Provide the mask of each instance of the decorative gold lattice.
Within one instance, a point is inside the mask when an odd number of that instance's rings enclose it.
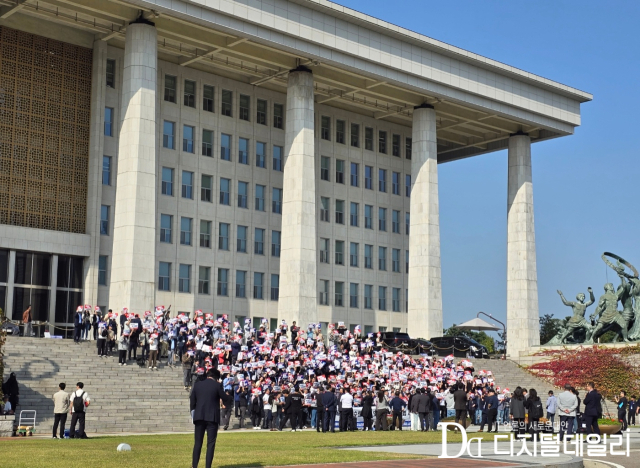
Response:
[[[0,26],[0,224],[5,224],[77,233],[85,233],[88,172],[92,50]]]

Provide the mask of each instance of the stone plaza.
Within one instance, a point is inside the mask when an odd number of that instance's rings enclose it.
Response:
[[[505,149],[508,153],[507,300],[508,354],[513,355],[539,344],[538,303],[532,174],[532,143],[570,135],[580,123],[580,105],[593,98],[587,93],[438,41],[325,0],[26,0],[0,0],[0,306],[16,321],[29,303],[35,319],[53,334],[69,337],[73,314],[79,304],[141,313],[163,303],[175,314],[200,309],[258,325],[266,317],[273,330],[281,320],[306,327],[307,323],[361,325],[363,332],[400,331],[428,339],[443,334],[438,183],[438,165]]]

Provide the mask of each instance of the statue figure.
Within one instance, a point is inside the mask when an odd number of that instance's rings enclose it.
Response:
[[[619,289],[618,293],[614,292],[614,287],[612,283],[607,283],[604,287],[605,293],[600,297],[597,308],[590,318],[597,318],[597,323],[591,335],[591,339],[587,341],[591,343],[595,340],[610,327],[617,324],[620,328],[620,331],[622,335],[623,341],[628,342],[627,328],[627,324],[622,314],[617,309],[617,304],[621,294],[625,291]]]
[[[573,316],[568,320],[566,329],[559,339],[560,343],[558,344],[564,344],[566,339],[571,336],[577,331],[584,329],[586,333],[586,341],[589,341],[591,337],[593,329],[590,323],[585,318],[587,308],[595,302],[595,298],[592,288],[588,286],[588,291],[590,295],[590,301],[585,303],[585,293],[579,293],[576,297],[576,302],[567,301],[560,290],[557,291],[564,305],[572,308],[573,312]]]
[[[622,315],[625,320],[627,329],[629,328],[629,324],[633,318],[633,297],[630,292],[631,290],[631,285],[626,278],[630,278],[630,275],[626,274],[624,270],[624,265],[618,260],[616,270],[621,282],[616,291],[619,299],[623,307]]]
[[[633,299],[634,303],[633,307],[634,315],[634,321],[631,329],[629,330],[628,335],[629,340],[633,341],[640,340],[640,279],[636,277],[628,278],[631,285],[630,294]]]
[[[565,335],[567,328],[561,325],[560,325],[557,332],[555,336],[550,339],[545,345],[559,345],[563,344],[563,340],[565,339],[564,335]]]

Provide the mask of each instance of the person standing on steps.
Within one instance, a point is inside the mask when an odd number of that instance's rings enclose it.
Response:
[[[82,382],[78,382],[75,391],[70,396],[72,419],[71,417],[70,438],[76,438],[87,439],[85,431],[85,422],[86,410],[90,404],[90,399],[87,393],[83,389],[84,385]],[[76,432],[76,424],[80,425],[76,434]]]
[[[31,305],[29,304],[27,308],[23,313],[22,320],[23,324],[23,336],[25,337],[29,337],[30,339],[32,332],[32,318]]]
[[[129,346],[129,333],[125,332],[118,340],[119,366],[126,366],[127,364],[126,360],[127,354],[127,350]]]
[[[548,393],[548,398],[546,404],[547,418],[550,422],[552,427],[553,427],[555,420],[555,416],[557,408],[557,400],[552,389]]]
[[[58,425],[60,428],[60,439],[64,439],[64,434],[67,415],[70,409],[70,396],[64,391],[66,387],[66,383],[59,383],[59,391],[53,395],[54,405],[53,439],[57,439],[57,433]]]
[[[79,306],[76,311],[74,315],[74,322],[73,320],[74,328],[74,343],[79,343],[80,342],[83,324],[83,307]]]

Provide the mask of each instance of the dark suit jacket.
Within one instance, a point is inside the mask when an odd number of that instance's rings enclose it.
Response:
[[[414,397],[414,407],[416,412],[421,413],[426,413],[430,412],[430,408],[431,404],[430,397],[425,394],[420,394],[415,396]]]
[[[454,399],[454,409],[457,410],[467,410],[467,395],[465,391],[463,390],[456,390],[453,395]]]
[[[202,381],[198,381],[194,384],[190,399],[190,410],[194,411],[193,419],[194,423],[198,421],[204,421],[220,423],[220,400],[227,406],[233,404],[233,396],[226,394],[223,390],[222,384],[212,379],[208,378]]]
[[[82,325],[84,316],[83,313],[76,312],[74,316],[74,327],[79,327]]]
[[[326,391],[322,396],[322,403],[325,408],[326,411],[336,411],[337,401],[337,400],[334,393],[332,392]]]
[[[599,417],[601,396],[596,390],[592,390],[585,395],[584,404],[585,405],[584,416]]]

